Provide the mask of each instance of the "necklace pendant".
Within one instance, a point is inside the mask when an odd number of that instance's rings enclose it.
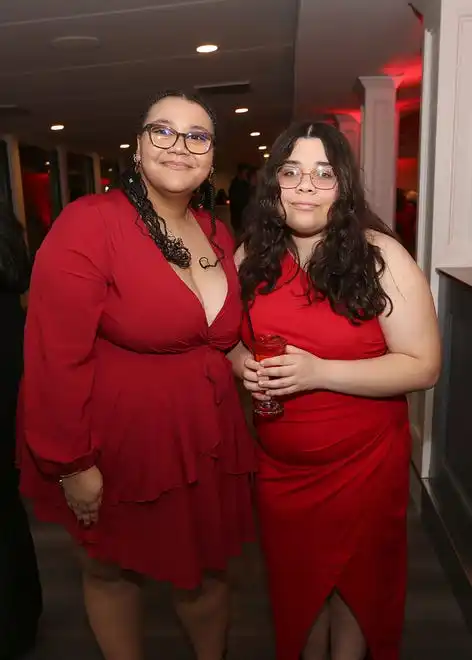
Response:
[[[217,260],[215,263],[211,263],[207,257],[200,257],[199,262],[200,267],[204,270],[206,270],[210,268],[214,268],[217,266],[218,262]]]

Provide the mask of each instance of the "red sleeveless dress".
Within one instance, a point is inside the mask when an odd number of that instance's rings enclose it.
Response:
[[[276,420],[258,422],[259,448],[259,469],[257,487],[262,544],[267,566],[269,587],[275,626],[278,660],[299,660],[311,628],[327,597],[336,589],[353,612],[365,635],[372,660],[398,660],[403,621],[407,562],[406,518],[409,490],[410,436],[407,403],[404,397],[379,399],[352,396],[326,391],[316,391],[293,396],[285,401],[284,416]],[[325,359],[356,360],[381,356],[386,352],[386,344],[378,320],[372,320],[356,326],[333,312],[327,300],[308,305],[305,293],[306,273],[297,269],[292,257],[286,256],[282,276],[275,291],[266,296],[258,295],[250,313],[255,332],[281,334],[291,344]],[[250,346],[248,327],[244,331],[244,341]]]

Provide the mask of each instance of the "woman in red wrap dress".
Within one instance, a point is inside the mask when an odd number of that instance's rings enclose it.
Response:
[[[441,365],[437,321],[428,285],[416,264],[366,204],[359,173],[347,140],[336,128],[323,123],[303,123],[292,126],[276,140],[260,179],[257,194],[249,214],[246,239],[238,254],[242,289],[255,335],[281,335],[289,342],[285,355],[258,363],[252,359],[250,326],[247,322],[242,343],[234,355],[234,368],[256,398],[278,397],[285,405],[282,417],[258,422],[259,448],[258,499],[262,540],[275,625],[278,660],[364,660],[399,660],[406,582],[406,526],[410,441],[406,393],[434,386]]]
[[[135,166],[123,179],[123,190],[82,198],[65,208],[38,252],[31,284],[25,343],[22,431],[25,437],[21,459],[23,493],[33,498],[38,518],[63,525],[75,540],[83,570],[84,597],[89,620],[106,660],[143,660],[140,605],[142,575],[172,583],[177,612],[192,643],[198,660],[221,660],[225,649],[228,620],[228,597],[225,573],[228,560],[253,536],[250,477],[255,465],[252,439],[248,433],[227,354],[238,343],[242,312],[232,239],[223,224],[207,213],[193,213],[189,206],[193,193],[212,173],[215,123],[209,110],[198,100],[179,93],[166,93],[146,111],[137,140]]]

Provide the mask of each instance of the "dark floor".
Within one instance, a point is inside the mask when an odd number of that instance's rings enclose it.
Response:
[[[409,594],[406,617],[403,660],[472,660],[472,639],[467,632],[457,606],[430,545],[421,528],[417,514],[412,510],[409,517],[410,535],[410,565]],[[45,609],[40,641],[37,649],[27,660],[97,660],[101,657],[88,630],[81,602],[79,575],[69,552],[67,543],[62,532],[55,528],[39,526],[34,528],[45,593]],[[256,548],[251,548],[244,559],[233,567],[232,578],[234,585],[234,623],[231,636],[230,660],[268,660],[273,658],[272,636],[264,587],[261,561]],[[148,604],[147,648],[150,660],[191,660],[192,656],[185,645],[171,611],[166,590],[154,587],[149,589]]]

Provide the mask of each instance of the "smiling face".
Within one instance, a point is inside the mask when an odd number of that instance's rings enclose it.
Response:
[[[300,138],[296,142],[294,147],[286,162],[279,170],[278,179],[281,190],[280,196],[282,205],[286,214],[286,223],[295,235],[303,237],[314,236],[325,228],[328,220],[328,212],[338,195],[338,187],[333,170],[328,160],[323,143],[319,138]]]
[[[140,165],[142,175],[146,183],[161,194],[184,195],[190,196],[210,174],[213,161],[213,145],[214,127],[211,119],[204,108],[197,103],[178,97],[167,97],[152,105],[145,120],[146,129],[138,138],[136,155]],[[186,135],[186,140],[181,134],[172,145],[176,136],[175,132]],[[199,153],[208,148],[207,153]]]

